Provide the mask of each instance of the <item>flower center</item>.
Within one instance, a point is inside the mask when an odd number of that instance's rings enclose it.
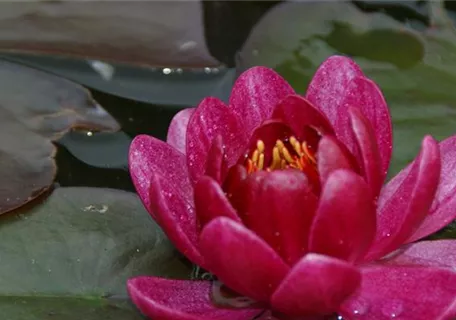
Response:
[[[303,171],[308,174],[318,175],[317,170],[317,164],[314,151],[312,149],[305,141],[303,142],[298,141],[293,135],[289,139],[281,140],[277,140],[274,147],[272,149],[271,159],[267,165],[265,162],[265,143],[261,140],[257,140],[256,148],[252,153],[250,157],[247,157],[245,164],[248,173],[252,173],[261,170],[271,171],[273,170],[294,168]]]

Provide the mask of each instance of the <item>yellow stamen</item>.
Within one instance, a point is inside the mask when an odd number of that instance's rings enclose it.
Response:
[[[257,166],[259,170],[262,170],[264,166],[264,153],[261,153],[259,157],[258,164],[258,166]]]
[[[283,140],[277,140],[275,145],[272,149],[272,157],[269,164],[265,163],[265,154],[266,146],[262,140],[258,140],[256,144],[256,149],[252,152],[250,159],[247,155],[246,166],[248,173],[252,173],[261,170],[271,171],[279,169],[294,168],[304,171],[311,170],[316,170],[316,160],[313,152],[305,141],[301,143],[292,135],[287,142],[286,146]]]
[[[265,145],[263,141],[262,140],[258,140],[257,143],[257,150],[258,150],[260,154],[264,153],[265,147]]]
[[[303,156],[303,154],[300,143],[297,140],[294,136],[293,136],[289,138],[290,143],[297,154],[299,156]]]
[[[270,167],[272,170],[277,169],[279,168],[281,159],[280,154],[279,148],[277,146],[273,148],[272,156],[272,162],[270,166]]]

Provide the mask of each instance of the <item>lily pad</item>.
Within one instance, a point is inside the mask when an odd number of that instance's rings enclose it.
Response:
[[[311,77],[320,63],[332,54],[343,54],[353,57],[360,65],[364,72],[380,86],[391,109],[394,128],[394,152],[390,174],[397,172],[417,155],[422,137],[426,134],[431,134],[439,140],[456,133],[456,91],[453,86],[456,81],[456,34],[439,1],[429,1],[432,29],[423,25],[413,28],[410,24],[402,23],[382,12],[366,13],[350,2],[304,2],[284,3],[273,8],[254,28],[239,57],[239,68],[244,69],[253,65],[267,65],[276,69],[300,92],[304,92]]]
[[[64,319],[117,319],[128,320],[139,319],[138,314],[129,305],[125,284],[127,279],[133,276],[147,274],[175,278],[188,278],[192,269],[180,257],[161,230],[149,216],[136,194],[112,189],[70,187],[57,189],[46,199],[29,210],[15,215],[5,215],[0,221],[0,307],[3,319],[25,320]]]
[[[119,124],[91,98],[89,92],[82,87],[72,82],[34,69],[0,60],[0,157],[1,161],[0,176],[2,183],[0,187],[0,214],[18,207],[40,195],[52,185],[56,171],[56,167],[53,157],[55,152],[55,148],[51,141],[58,139],[71,128],[86,128],[95,130],[114,131],[119,130]]]
[[[62,145],[81,161],[91,166],[102,168],[128,169],[128,151],[132,139],[123,132],[109,133],[99,132],[101,133],[94,133],[90,131],[84,132],[73,131],[68,133],[57,142]]]
[[[204,97],[215,96],[227,102],[235,76],[235,68],[211,67],[186,69],[180,68],[155,68],[115,63],[109,64],[114,74],[108,79],[103,77],[100,73],[95,71],[85,60],[72,57],[37,55],[22,53],[5,53],[1,52],[0,57],[9,61],[19,63],[61,76],[93,89],[107,93],[114,96],[121,97],[136,101],[173,107],[192,106],[197,105]],[[179,95],[174,94],[179,91]]]
[[[205,43],[202,6],[199,1],[75,1],[46,1],[36,0],[24,2],[1,2],[0,7],[0,49],[4,50],[77,56],[87,58],[156,66],[202,67],[215,66],[221,64],[210,55]]]

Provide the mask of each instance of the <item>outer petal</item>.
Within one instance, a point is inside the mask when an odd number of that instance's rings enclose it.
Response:
[[[201,251],[207,262],[207,269],[213,273],[225,284],[230,288],[241,294],[256,300],[264,302],[268,302],[271,295],[290,269],[279,256],[261,239],[252,232],[241,225],[228,218],[221,217],[214,220],[207,225],[203,230],[200,237],[200,245]]]
[[[382,192],[378,201],[377,228],[376,239],[368,255],[368,259],[376,259],[396,249],[408,239],[415,231],[426,216],[433,200],[440,176],[440,152],[437,144],[432,137],[426,136],[423,141],[422,149],[418,157],[406,175],[400,174],[389,182]]]
[[[211,282],[207,281],[192,281],[172,280],[150,277],[140,277],[129,280],[127,285],[129,293],[133,301],[143,314],[155,320],[230,320],[234,319],[239,320],[250,320],[263,311],[256,309],[233,309],[219,308],[212,303],[211,298]]]
[[[370,124],[373,129],[374,140],[377,142],[380,152],[380,163],[383,180],[387,173],[392,153],[392,129],[391,118],[388,107],[380,90],[374,82],[362,76],[354,78],[350,82],[345,91],[340,105],[338,111],[338,117],[335,126],[335,130],[338,137],[353,151],[356,144],[349,131],[349,121],[347,112],[350,107],[358,108]]]
[[[324,187],[320,198],[320,202],[310,233],[310,242],[309,251],[324,254],[350,261],[356,261],[364,256],[372,241],[375,234],[375,210],[374,203],[369,188],[361,177],[350,171],[344,170],[337,170],[330,175]]]
[[[356,146],[356,150],[355,155],[357,156],[361,171],[366,180],[371,188],[373,197],[377,197],[382,187],[386,172],[382,170],[380,163],[381,160],[377,142],[375,139],[375,133],[372,128],[368,119],[364,117],[360,110],[355,108],[350,108],[348,110],[353,136]]]
[[[249,137],[252,131],[265,120],[270,118],[274,108],[280,101],[288,95],[294,94],[294,90],[282,77],[272,70],[264,67],[254,67],[241,74],[235,83],[230,96],[230,105],[235,113],[242,122],[243,128]]]
[[[318,201],[304,173],[297,170],[281,170],[268,173],[263,171],[251,175],[247,181],[248,199],[248,205],[245,212],[240,213],[246,226],[265,240],[291,266],[307,252],[308,244],[308,234]]]
[[[190,202],[169,186],[167,179],[157,174],[153,174],[151,178],[150,198],[151,202],[151,207],[157,217],[157,221],[160,225],[166,234],[180,252],[184,254],[191,261],[200,266],[204,267],[204,262],[198,250],[196,218],[192,201]]]
[[[166,143],[150,136],[144,135],[139,135],[131,142],[129,153],[129,168],[132,179],[136,189],[140,197],[146,208],[153,217],[156,218],[155,214],[152,210],[149,195],[151,175],[156,174],[166,178],[167,187],[190,203],[192,202],[192,187],[188,175],[185,156]]]
[[[363,277],[361,287],[355,296],[343,305],[340,312],[343,317],[352,320],[387,320],[395,318],[400,319],[427,320],[452,320],[442,316],[449,313],[456,296],[456,273],[443,269],[420,267],[394,266],[372,266],[363,269]]]
[[[196,108],[188,108],[180,111],[174,116],[169,126],[167,136],[166,142],[184,154],[186,151],[186,135],[187,127],[189,120],[191,116],[194,112]]]
[[[340,260],[325,256],[316,254],[308,254],[296,264],[274,293],[271,299],[272,307],[288,315],[297,316],[322,315],[328,315],[337,311],[341,303],[349,297],[359,286],[361,279],[361,275],[358,269],[350,264]]]
[[[419,265],[423,266],[448,268],[456,272],[456,240],[437,240],[433,241],[423,241],[415,243],[400,249],[390,258],[384,262],[390,264],[409,265]]]
[[[441,142],[439,146],[441,155],[442,165],[440,179],[440,183],[436,193],[435,198],[430,210],[429,214],[419,228],[408,241],[411,242],[433,233],[444,227],[456,218],[456,136],[453,136]]]
[[[241,222],[241,221],[235,210],[229,202],[219,184],[213,179],[207,176],[202,176],[195,186],[195,206],[197,215],[200,223],[203,226],[212,220],[218,217],[222,216],[235,220],[233,221]]]
[[[200,104],[190,119],[187,129],[187,141],[186,146],[187,162],[190,174],[194,182],[204,173],[207,166],[208,153],[213,143],[213,141],[217,136],[221,136],[226,148],[225,148],[227,164],[230,166],[237,162],[241,153],[245,152],[246,142],[245,130],[241,125],[239,118],[223,102],[216,98],[206,98]]]
[[[272,117],[275,118],[280,119],[290,126],[297,136],[301,137],[301,133],[306,126],[310,126],[322,135],[325,134],[334,134],[333,129],[327,118],[306,99],[297,95],[290,95],[279,103],[274,110]]]
[[[335,125],[338,118],[339,107],[343,98],[343,95],[349,84],[352,79],[359,76],[363,76],[363,73],[357,64],[349,58],[341,56],[332,56],[323,62],[315,74],[307,90],[306,97],[313,105],[322,111],[333,125]]]
[[[323,136],[319,143],[318,150],[318,170],[320,178],[321,186],[325,184],[327,179],[332,172],[338,169],[350,169],[355,170],[353,162],[349,157],[348,152],[343,149],[344,146],[339,143],[336,139],[330,136]]]

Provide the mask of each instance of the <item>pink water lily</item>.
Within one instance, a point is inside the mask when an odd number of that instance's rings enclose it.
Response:
[[[325,319],[335,313],[352,320],[408,319],[413,320],[448,320],[456,318],[456,240],[416,241],[441,229],[456,218],[456,135],[438,143],[429,135],[423,139],[420,152],[412,163],[384,185],[392,150],[392,135],[390,113],[381,92],[374,82],[368,79],[353,61],[345,57],[332,56],[321,65],[310,84],[305,97],[296,94],[287,82],[272,70],[262,67],[251,68],[242,74],[234,85],[228,105],[215,98],[206,98],[197,107],[181,111],[172,119],[166,143],[145,135],[137,136],[131,145],[129,159],[132,178],[144,205],[177,248],[193,262],[213,274],[218,282],[162,279],[153,277],[140,277],[128,280],[128,289],[133,301],[144,314],[155,320]]]

